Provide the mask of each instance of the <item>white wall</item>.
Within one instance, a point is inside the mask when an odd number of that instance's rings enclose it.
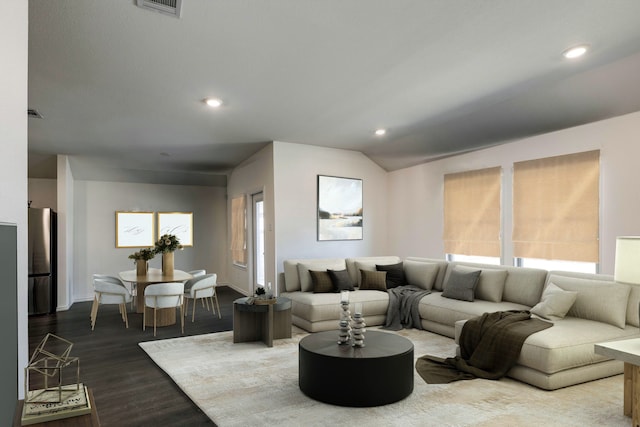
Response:
[[[3,341],[0,362],[15,366],[17,378],[8,379],[1,390],[4,403],[0,405],[0,425],[11,425],[15,401],[24,397],[23,369],[26,365],[28,356],[27,307],[27,176],[27,115],[28,13],[28,2],[20,0],[3,1],[0,17],[0,37],[3,41],[2,46],[2,78],[0,84],[0,146],[3,162],[0,172],[0,222],[17,224],[17,283],[3,284],[17,287],[17,301],[6,301],[10,306],[17,307],[17,332],[13,321],[1,326]],[[17,390],[11,390],[18,383]]]
[[[74,182],[68,156],[57,155],[57,210],[58,232],[57,236],[58,240],[57,249],[58,260],[57,283],[57,310],[66,310],[70,308],[74,301],[73,295],[74,279],[73,274],[75,261],[73,244],[74,240],[75,230],[74,193]]]
[[[265,282],[275,284],[276,269],[275,262],[274,187],[274,170],[273,145],[272,143],[255,154],[235,168],[230,175],[227,187],[228,199],[228,217],[230,217],[232,199],[244,194],[247,198],[248,224],[248,230],[252,230],[251,211],[251,195],[263,191],[265,236]],[[246,268],[233,265],[230,255],[228,260],[229,280],[232,287],[242,293],[248,295],[253,293],[253,253],[251,234],[248,234],[248,264]],[[230,247],[231,225],[229,220],[228,231],[227,254]]]
[[[74,255],[73,298],[76,302],[93,298],[91,275],[95,273],[116,274],[120,271],[134,269],[133,261],[127,258],[137,248],[115,248],[115,211],[179,212],[193,212],[194,246],[175,253],[175,268],[186,271],[197,269],[206,269],[208,273],[218,273],[218,282],[223,283],[227,280],[226,263],[226,228],[227,220],[225,188],[200,186],[186,186],[88,181],[75,180],[74,189]],[[151,267],[161,268],[161,258],[157,257],[150,261]]]
[[[57,211],[57,179],[50,179],[30,178],[28,181],[28,200],[32,202],[30,207],[37,208],[51,208],[55,211]]]
[[[442,238],[443,232],[443,175],[447,173],[478,169],[486,167],[503,166],[503,262],[511,262],[513,255],[511,240],[512,225],[511,198],[512,166],[515,162],[597,149],[601,149],[601,190],[600,273],[613,274],[615,254],[615,237],[622,235],[640,235],[640,192],[637,187],[640,180],[640,169],[637,162],[640,157],[640,112],[538,136],[495,147],[392,172],[388,174],[389,192],[389,206],[397,207],[389,219],[390,253],[402,256],[421,256],[442,258],[444,254]]]
[[[283,272],[283,260],[293,258],[322,258],[385,255],[395,253],[388,246],[387,218],[388,212],[393,212],[388,203],[387,174],[384,170],[360,152],[280,142],[274,142],[274,167],[275,179],[277,272]],[[363,179],[363,239],[351,241],[317,241],[317,175],[324,175]]]

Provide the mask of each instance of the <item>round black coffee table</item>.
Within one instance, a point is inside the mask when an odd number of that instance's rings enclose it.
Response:
[[[327,403],[343,406],[360,407],[379,406],[399,401],[412,393],[414,386],[414,347],[410,340],[395,334],[369,330],[365,333],[365,347],[357,348],[347,345],[338,345],[338,330],[310,334],[299,342],[299,388],[309,397]]]

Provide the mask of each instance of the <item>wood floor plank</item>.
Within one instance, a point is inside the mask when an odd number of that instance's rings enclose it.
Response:
[[[137,314],[128,309],[129,329],[125,328],[116,305],[100,307],[93,332],[89,321],[91,302],[74,303],[70,310],[57,313],[53,315],[33,316],[29,318],[29,337],[30,353],[48,332],[53,333],[74,343],[71,355],[80,357],[80,380],[92,389],[102,426],[208,426],[215,425],[138,346],[138,342],[181,337],[179,324],[157,329],[157,336],[153,338],[153,328],[142,329],[142,314]],[[233,330],[233,301],[243,295],[228,287],[222,286],[217,289],[223,319],[213,315],[198,302],[195,323],[189,315],[185,320],[185,336]]]

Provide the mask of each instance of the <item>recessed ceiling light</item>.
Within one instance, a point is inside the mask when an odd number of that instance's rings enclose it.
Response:
[[[589,47],[588,45],[578,45],[580,46],[575,46],[566,50],[563,52],[563,56],[568,59],[574,59],[582,56],[588,51]]]
[[[220,99],[216,98],[207,98],[206,100],[205,98],[205,103],[209,106],[213,108],[217,108],[221,106],[222,105],[222,101]]]
[[[382,136],[386,134],[386,129],[378,129],[375,131],[375,135],[380,136]]]

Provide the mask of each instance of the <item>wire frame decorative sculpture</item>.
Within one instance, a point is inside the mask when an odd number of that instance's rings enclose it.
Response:
[[[34,351],[25,370],[25,403],[58,403],[63,401],[63,394],[68,395],[72,395],[80,392],[79,372],[80,368],[79,363],[80,358],[69,356],[74,343],[50,333],[48,333],[38,345]],[[72,369],[72,364],[75,364],[76,377],[75,386],[64,386],[63,381],[63,371],[67,368]],[[34,374],[38,374],[42,375],[44,387],[36,390],[30,391],[30,377]]]

